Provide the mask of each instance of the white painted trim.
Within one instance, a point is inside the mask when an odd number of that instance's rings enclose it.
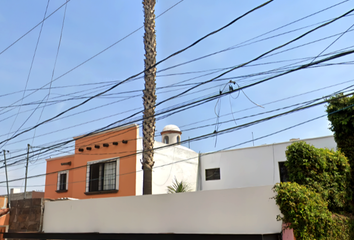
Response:
[[[69,170],[66,170],[58,172],[57,185],[57,190],[61,190],[59,189],[60,187],[60,175],[62,174],[66,174],[66,190],[68,190],[69,173]]]

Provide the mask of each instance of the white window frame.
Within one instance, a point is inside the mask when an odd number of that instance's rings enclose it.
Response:
[[[98,160],[87,162],[86,180],[86,192],[89,192],[89,187],[90,169],[90,165],[105,162],[111,162],[116,161],[116,179],[115,190],[119,190],[119,167],[120,159],[118,158],[110,158],[108,159]],[[103,191],[107,191],[105,190],[100,190],[100,192]]]
[[[66,171],[62,171],[58,172],[57,185],[57,191],[60,191],[60,175],[65,174],[66,174],[66,189],[64,190],[68,190],[68,186],[69,174],[69,170],[64,170]]]

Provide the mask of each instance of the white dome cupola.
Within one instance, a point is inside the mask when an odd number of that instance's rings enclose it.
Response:
[[[181,135],[182,133],[180,129],[175,125],[168,125],[164,127],[161,133],[162,138],[162,142],[166,144],[170,144],[179,143],[181,140]]]

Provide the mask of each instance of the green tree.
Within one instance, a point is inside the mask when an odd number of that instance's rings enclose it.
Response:
[[[180,182],[175,178],[172,183],[172,185],[167,187],[168,194],[169,193],[174,193],[187,192],[191,191],[191,190],[188,184],[182,180]]]
[[[317,148],[302,141],[300,142],[296,142],[287,147],[286,154],[287,160],[285,164],[288,170],[290,182],[295,182],[308,188],[320,194],[325,201],[328,201],[328,209],[333,212],[338,213],[349,210],[352,194],[350,186],[351,179],[350,166],[346,157],[339,151],[335,151],[327,149]]]
[[[334,138],[337,144],[338,149],[342,151],[348,159],[351,166],[352,172],[354,169],[354,95],[345,97],[344,97],[342,93],[328,99],[329,104],[327,106],[328,119],[331,123],[330,130],[334,132]]]
[[[284,183],[279,183],[275,185],[273,189],[278,194],[274,197],[280,209],[282,216],[277,216],[278,220],[282,220],[287,223],[291,223],[289,227],[294,229],[294,234],[297,240],[308,240],[313,239],[322,240],[335,240],[333,239],[349,240],[353,240],[353,219],[342,215],[334,214],[327,209],[328,203],[322,198],[321,194],[311,190],[305,186],[292,182],[288,182]]]

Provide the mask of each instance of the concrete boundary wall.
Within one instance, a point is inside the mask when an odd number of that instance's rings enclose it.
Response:
[[[261,234],[280,233],[282,223],[275,220],[280,211],[271,197],[275,195],[272,190],[272,186],[259,187],[204,191],[198,192],[172,194],[141,196],[94,199],[71,201],[45,202],[43,231],[53,233],[85,233],[89,232],[106,233],[198,233],[221,234]]]

